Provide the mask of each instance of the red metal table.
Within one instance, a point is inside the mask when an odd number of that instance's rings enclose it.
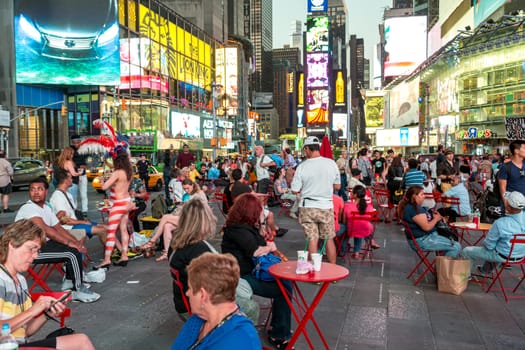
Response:
[[[458,231],[459,239],[469,246],[476,246],[486,235],[486,234],[490,229],[492,225],[487,223],[480,223],[477,225],[473,223],[469,222],[452,222],[448,225]],[[465,233],[470,235],[470,231],[477,231],[482,232],[480,236],[477,240],[472,243],[465,238]]]
[[[330,349],[313,315],[315,309],[321,300],[331,282],[342,280],[349,275],[349,270],[342,266],[323,262],[322,264],[321,271],[304,274],[296,274],[297,261],[288,261],[273,265],[269,268],[269,273],[275,277],[276,281],[284,296],[298,325],[286,349],[291,349],[296,342],[300,334],[303,333],[311,349],[315,349],[306,330],[306,326],[308,321],[312,322],[316,330],[326,349]],[[309,305],[299,287],[297,282],[316,283],[321,283],[321,287]],[[287,291],[282,284],[282,280],[290,280],[297,297],[294,298],[298,304],[296,309]],[[304,316],[298,313],[304,311]]]

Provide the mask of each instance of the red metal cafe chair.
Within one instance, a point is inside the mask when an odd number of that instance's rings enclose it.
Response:
[[[227,197],[225,193],[218,189],[216,189],[214,193],[214,195],[213,199],[208,202],[212,203],[216,203],[217,207],[219,211],[223,216],[226,219],[226,215],[223,210],[222,205],[226,206],[227,210],[229,207]]]
[[[456,197],[452,197],[440,196],[439,203],[441,203],[442,207],[453,207],[457,210],[458,218],[462,218],[462,219],[466,218],[469,213],[462,213],[460,208],[460,199]]]
[[[50,291],[52,292],[39,292],[31,293],[31,298],[33,302],[35,302],[42,296],[49,296],[54,298],[58,300],[59,299],[66,293],[64,292],[54,292]],[[64,327],[65,323],[65,318],[70,317],[71,313],[71,309],[67,307],[66,307],[62,313],[57,316],[60,320],[60,327]],[[67,299],[67,301],[71,301],[72,298],[71,294]]]
[[[514,294],[519,288],[525,278],[525,257],[517,258],[511,258],[513,252],[518,245],[525,245],[525,234],[514,234],[510,241],[511,245],[509,256],[504,257],[506,261],[496,266],[491,273],[491,276],[486,276],[492,279],[492,281],[486,289],[487,294],[495,285],[498,282],[499,289],[502,293],[507,303],[510,299],[525,298],[525,294],[518,295]],[[519,282],[514,286],[506,286],[504,282],[517,281]],[[513,266],[519,266],[519,271],[516,272],[515,269],[508,270],[507,267],[511,267]],[[509,295],[506,291],[511,291],[513,294]]]
[[[58,271],[63,277],[64,273],[62,269],[63,263],[35,263],[30,267],[29,267],[27,272],[26,279],[28,283],[32,278],[33,282],[29,288],[29,292],[33,294],[33,290],[40,285],[40,288],[46,292],[52,292],[51,288],[47,285],[46,281],[54,270]]]
[[[171,274],[172,276],[173,284],[178,287],[185,307],[191,317],[192,314],[191,309],[186,295],[184,289],[184,287],[180,279],[180,274],[178,270],[172,267],[170,267]]]
[[[424,269],[419,276],[414,282],[414,285],[417,286],[427,273],[430,272],[436,276],[435,261],[435,256],[443,255],[441,251],[426,251],[422,250],[417,241],[411,229],[407,223],[403,220],[403,224],[407,238],[411,240],[414,246],[414,249],[419,259],[419,260],[412,270],[409,273],[406,278],[408,279],[412,278],[421,266],[423,265]],[[431,257],[433,253],[434,257]]]
[[[380,220],[378,210],[373,212],[367,212],[364,214],[359,214],[359,212],[352,212],[349,219],[347,223],[347,230],[345,234],[348,239],[348,245],[346,253],[343,257],[343,261],[348,260],[349,265],[351,262],[349,255],[351,254],[352,246],[349,241],[353,238],[352,231],[353,233],[353,226],[356,222],[363,221],[371,222],[373,226],[372,232],[370,236],[364,238],[363,246],[361,250],[362,254],[360,261],[364,262],[367,257],[371,265],[373,264],[374,255],[373,254],[374,250],[371,245],[372,240],[374,237],[376,227],[376,223]],[[342,237],[338,239],[337,254],[344,248],[342,245],[344,240]]]
[[[376,200],[377,206],[379,212],[379,216],[385,221],[385,223],[391,222],[392,218],[392,213],[396,211],[397,205],[393,204],[390,199],[390,192],[386,189],[374,188],[374,195]]]

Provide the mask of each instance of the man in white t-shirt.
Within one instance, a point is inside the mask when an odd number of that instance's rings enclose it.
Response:
[[[264,150],[262,146],[255,146],[256,162],[257,187],[256,192],[265,194],[268,193],[268,189],[270,182],[270,174],[268,170],[269,166],[276,166],[276,163],[268,156],[264,154]]]
[[[308,240],[308,249],[310,253],[318,253],[318,242],[319,238],[327,240],[326,245],[326,251],[328,260],[331,264],[336,262],[336,250],[334,240],[335,235],[332,193],[340,189],[340,174],[336,163],[331,159],[320,156],[320,143],[318,138],[313,136],[308,136],[303,145],[303,150],[307,159],[298,166],[291,184],[291,189],[293,193],[300,193],[299,208],[299,221],[303,227]]]
[[[58,183],[57,188],[50,198],[50,203],[53,211],[57,216],[61,223],[62,227],[68,231],[75,230],[83,230],[90,239],[94,235],[98,236],[103,245],[105,244],[106,236],[106,226],[97,224],[98,223],[87,220],[79,220],[76,216],[75,211],[77,208],[77,204],[74,200],[72,195],[67,190],[72,184],[72,177],[70,173],[64,170],[60,169],[55,173],[55,177]]]

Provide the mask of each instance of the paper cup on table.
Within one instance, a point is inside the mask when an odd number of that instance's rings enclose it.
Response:
[[[312,253],[311,255],[313,266],[315,271],[320,271],[321,269],[322,259],[322,255],[318,253]]]
[[[307,262],[308,258],[308,251],[303,250],[299,250],[297,251],[298,261],[300,261]]]

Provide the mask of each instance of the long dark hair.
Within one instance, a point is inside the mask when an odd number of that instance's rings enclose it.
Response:
[[[119,151],[114,161],[114,168],[115,170],[120,169],[124,170],[126,174],[128,182],[132,177],[132,167],[130,162],[128,153],[124,151]]]
[[[360,185],[356,185],[352,190],[353,197],[357,199],[357,206],[358,210],[361,215],[365,214],[367,208],[367,204],[365,199],[366,195],[366,188]]]
[[[409,188],[405,194],[402,200],[399,202],[398,207],[398,213],[403,213],[405,208],[408,204],[412,204],[415,208],[417,205],[414,199],[414,196],[419,194],[419,193],[423,191],[423,188],[417,185],[414,185]]]

